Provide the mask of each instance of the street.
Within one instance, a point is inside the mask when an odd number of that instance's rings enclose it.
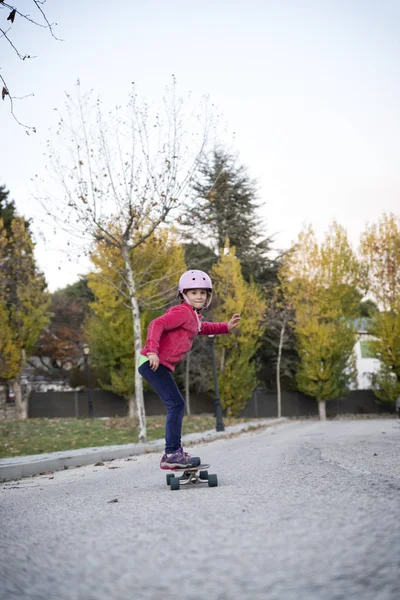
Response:
[[[219,486],[193,485],[172,492],[166,484],[165,473],[158,468],[160,454],[150,454],[5,483],[0,486],[0,600],[171,600],[176,598],[218,600],[399,600],[400,593],[400,420],[393,419],[292,422],[189,448],[190,453],[211,464],[209,472],[218,474]]]

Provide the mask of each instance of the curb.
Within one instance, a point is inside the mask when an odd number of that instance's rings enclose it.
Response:
[[[131,456],[154,452],[163,452],[165,445],[165,439],[160,439],[148,443],[128,444],[90,448],[85,448],[51,453],[10,458],[0,459],[0,482],[12,480],[74,467],[92,464],[103,461],[125,458]],[[186,445],[191,445],[202,442],[206,442],[221,438],[237,435],[248,430],[262,429],[288,421],[287,417],[268,419],[240,424],[228,427],[222,432],[211,430],[200,433],[187,434],[181,438]]]

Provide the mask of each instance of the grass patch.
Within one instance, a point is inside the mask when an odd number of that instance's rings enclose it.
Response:
[[[93,419],[58,418],[52,419],[0,420],[0,458],[12,457],[76,449],[138,442],[136,420],[127,418]],[[185,417],[183,423],[183,434],[201,432],[215,428],[216,418],[211,415]],[[147,441],[164,438],[165,416],[147,417]],[[223,423],[227,426],[251,420],[246,418],[225,418]]]

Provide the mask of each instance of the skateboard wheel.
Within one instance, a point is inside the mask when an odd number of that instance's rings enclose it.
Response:
[[[206,470],[201,470],[199,473],[199,475],[200,479],[205,480],[209,479],[208,478],[208,471]]]
[[[179,478],[177,478],[173,476],[170,480],[170,484],[171,490],[179,490],[180,486],[180,483]]]
[[[174,474],[168,473],[166,476],[166,481],[167,485],[170,485],[171,479],[172,479],[176,476]]]
[[[208,477],[208,486],[210,487],[214,487],[218,486],[218,482],[217,475],[215,474],[209,474]]]

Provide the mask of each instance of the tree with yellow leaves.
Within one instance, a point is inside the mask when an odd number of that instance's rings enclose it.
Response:
[[[135,364],[133,328],[129,299],[129,289],[124,278],[123,261],[118,251],[104,243],[98,242],[91,258],[96,270],[89,275],[89,286],[95,296],[95,301],[91,304],[92,316],[88,324],[88,334],[92,351],[93,360],[98,370],[102,386],[127,399],[129,406],[129,416],[137,416],[137,408],[135,404],[135,378],[137,377]],[[181,273],[185,271],[184,250],[177,242],[173,232],[161,228],[157,233],[153,233],[145,242],[131,251],[130,260],[136,276],[141,325],[141,330],[145,332],[150,321],[161,314],[165,308],[176,296],[177,282]]]
[[[0,219],[0,379],[5,380],[12,388],[15,394],[17,418],[27,418],[29,389],[22,390],[20,376],[27,360],[31,356],[43,328],[50,321],[47,312],[49,301],[49,297],[44,279],[36,266],[33,253],[34,247],[28,228],[28,224],[23,218],[14,215],[6,229],[2,219]]]
[[[350,383],[355,380],[356,370],[353,349],[357,339],[352,320],[358,315],[360,274],[359,263],[348,241],[347,234],[341,226],[334,222],[321,245],[319,244],[311,227],[307,227],[299,234],[298,241],[287,255],[280,272],[280,276],[285,296],[297,313],[294,324],[300,361],[297,371],[296,378],[300,390],[309,395],[315,397],[318,402],[320,419],[326,419],[326,401],[337,399],[348,391]]]
[[[394,404],[396,399],[400,394],[400,219],[392,214],[384,214],[378,224],[369,225],[361,237],[360,249],[368,291],[377,304],[380,310],[374,313],[369,332],[376,338],[370,342],[371,349],[381,362],[381,370],[372,376],[372,386],[377,397],[383,402]]]
[[[234,331],[228,336],[218,336],[216,344],[217,353],[220,368],[219,381],[222,405],[228,415],[238,416],[247,403],[257,385],[257,369],[254,359],[261,342],[264,329],[263,320],[266,304],[257,286],[253,283],[247,284],[243,278],[239,259],[235,255],[235,248],[229,246],[229,240],[227,240],[224,248],[221,252],[219,261],[214,265],[211,273],[214,291],[217,301],[213,316],[216,321],[224,321],[227,315],[241,313],[241,321],[240,328]]]

